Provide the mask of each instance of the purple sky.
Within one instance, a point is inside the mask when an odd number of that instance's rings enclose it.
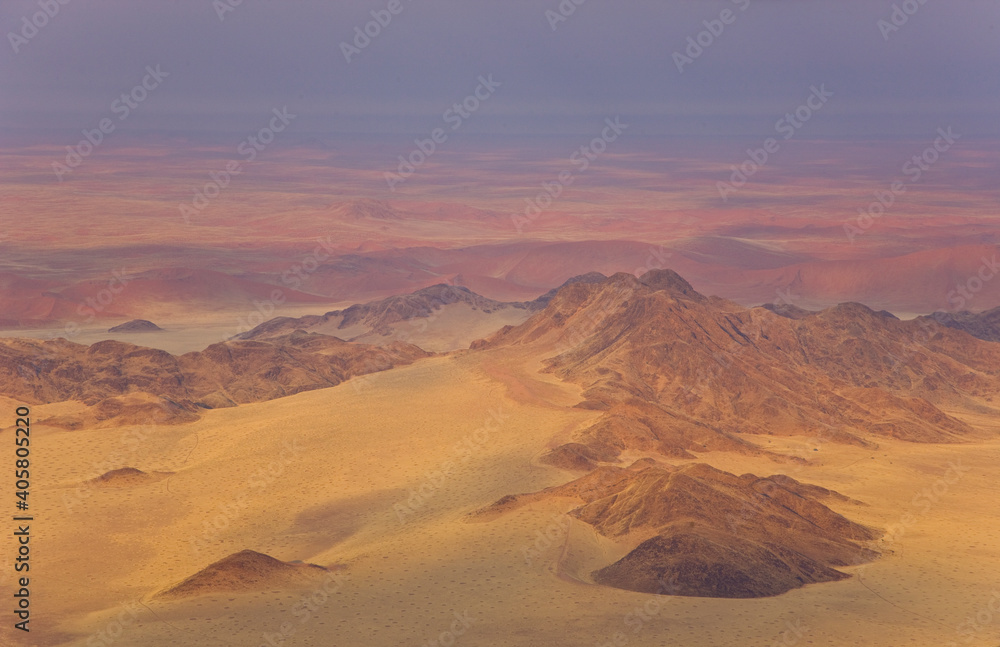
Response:
[[[220,19],[211,0],[49,0],[4,0],[0,6],[0,26],[4,34],[0,65],[0,128],[80,130],[111,116],[112,101],[144,79],[144,67],[158,65],[170,75],[119,125],[120,131],[246,132],[276,107],[287,106],[297,117],[294,128],[300,133],[425,133],[441,123],[443,111],[476,90],[478,76],[491,74],[502,85],[463,125],[468,133],[526,134],[591,132],[608,116],[621,115],[637,134],[769,136],[776,120],[804,102],[813,86],[822,84],[835,95],[807,125],[809,138],[902,136],[920,138],[949,123],[965,135],[1000,135],[1000,2],[988,0],[908,0],[915,13],[885,39],[877,21],[891,18],[894,2],[887,0],[727,0],[719,2],[587,0],[553,30],[545,11],[558,11],[559,0],[399,0],[402,11],[348,64],[340,46],[390,0],[283,1],[247,0]],[[673,56],[727,8],[733,21],[680,73]],[[22,18],[40,12],[39,1],[59,7],[58,13],[14,50],[9,33],[21,34]]]

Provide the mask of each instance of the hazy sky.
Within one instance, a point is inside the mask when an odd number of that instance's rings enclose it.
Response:
[[[480,74],[500,84],[463,123],[466,131],[504,134],[592,132],[608,116],[620,115],[632,125],[631,133],[768,135],[777,119],[804,103],[814,85],[834,94],[806,125],[809,137],[926,136],[939,126],[951,125],[964,134],[1000,134],[1000,2],[990,0],[781,0],[728,0],[717,2],[562,0],[566,20],[557,22],[560,0],[389,0],[241,0],[150,0],[2,0],[0,22],[5,37],[0,62],[0,129],[82,129],[113,117],[120,130],[247,131],[267,119],[272,109],[287,106],[300,133],[427,132],[441,124],[444,111],[476,90]],[[168,76],[145,96],[120,124],[111,106],[158,65]],[[372,10],[392,18],[348,63],[341,43],[354,44],[356,31],[372,21]],[[698,36],[706,46],[679,71],[675,51],[683,55]],[[895,3],[898,28],[889,31]],[[33,14],[42,27],[24,27]],[[716,21],[725,9],[729,24]],[[708,35],[705,20],[718,32]]]

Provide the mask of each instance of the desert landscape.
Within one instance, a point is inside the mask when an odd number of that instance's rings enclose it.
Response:
[[[974,0],[957,7],[914,2],[787,4],[729,0],[666,4],[402,2],[187,3],[15,0],[0,7],[11,57],[0,73],[0,265],[0,455],[7,520],[0,536],[1,647],[717,647],[1000,646],[1000,516],[995,503],[1000,459],[1000,143],[995,2]]]
[[[427,307],[425,289],[407,300],[420,306],[407,311],[376,301],[351,316],[276,319],[238,338],[178,356],[126,342],[3,341],[6,402],[31,406],[36,461],[49,466],[34,483],[33,513],[48,521],[34,548],[60,576],[37,585],[53,628],[36,644],[73,645],[120,636],[125,644],[388,644],[455,639],[474,644],[596,644],[768,644],[785,639],[832,645],[888,634],[916,645],[995,635],[978,617],[992,612],[998,523],[984,508],[992,490],[992,463],[1000,454],[993,397],[1000,379],[1000,347],[932,319],[904,321],[858,304],[790,313],[703,296],[670,269],[642,274],[584,275],[524,309],[522,320],[458,350],[430,352],[395,338],[391,325],[435,318],[428,326],[448,327],[447,308],[472,308],[464,299],[439,298]],[[382,345],[342,341],[329,333],[369,325]],[[44,369],[28,380],[13,371],[42,355]],[[478,317],[496,305],[479,296]]]

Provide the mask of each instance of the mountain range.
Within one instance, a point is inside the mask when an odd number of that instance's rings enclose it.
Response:
[[[3,340],[0,344],[0,393],[31,404],[75,400],[87,405],[86,413],[51,417],[44,423],[69,428],[136,423],[145,419],[176,423],[191,422],[204,410],[258,402],[335,385],[364,374],[403,366],[434,355],[415,344],[390,339],[401,324],[424,320],[428,329],[456,326],[445,313],[460,308],[477,313],[481,325],[495,325],[498,312],[516,315],[513,322],[453,353],[455,357],[516,357],[581,390],[575,408],[598,414],[590,425],[551,437],[538,463],[563,470],[569,480],[562,485],[532,493],[510,493],[470,517],[486,524],[531,501],[573,501],[568,513],[607,538],[630,547],[624,556],[592,571],[593,583],[651,593],[668,581],[676,594],[718,597],[772,596],[802,585],[844,579],[843,568],[876,559],[880,530],[850,520],[850,509],[863,503],[783,475],[732,474],[702,462],[704,457],[718,451],[753,458],[760,467],[809,460],[770,450],[767,439],[797,435],[871,449],[887,439],[916,443],[963,443],[984,439],[986,432],[963,419],[963,414],[997,416],[993,398],[1000,389],[1000,346],[956,328],[977,317],[899,319],[890,313],[849,302],[816,312],[785,304],[748,308],[722,298],[704,296],[673,270],[651,270],[638,277],[628,273],[582,275],[532,302],[497,302],[460,287],[442,285],[318,316],[272,319],[239,338],[179,356],[114,340],[83,346],[66,341]],[[351,342],[324,333],[347,331],[381,339],[383,346]]]
[[[379,347],[349,343],[331,336],[299,332],[262,341],[231,341],[216,343],[201,351],[175,356],[167,352],[111,340],[86,346],[59,339],[44,341],[21,339],[0,339],[0,393],[27,403],[78,401],[87,406],[87,415],[54,418],[45,422],[51,425],[76,427],[86,424],[132,424],[147,420],[160,424],[191,422],[203,410],[269,400],[309,390],[333,386],[354,377],[409,363],[431,355],[414,345],[397,342]]]

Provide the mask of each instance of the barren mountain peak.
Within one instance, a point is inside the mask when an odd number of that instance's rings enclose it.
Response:
[[[154,332],[164,330],[152,322],[144,319],[135,319],[113,327],[107,331],[112,333],[127,332]]]
[[[317,565],[283,562],[261,552],[245,549],[215,562],[179,583],[159,593],[154,597],[168,599],[176,599],[223,592],[239,592],[299,587],[305,585],[326,573],[327,569]]]
[[[639,281],[644,284],[657,291],[661,290],[669,292],[675,295],[679,294],[697,300],[704,300],[705,297],[699,293],[682,277],[675,271],[668,269],[652,269],[639,277]]]

